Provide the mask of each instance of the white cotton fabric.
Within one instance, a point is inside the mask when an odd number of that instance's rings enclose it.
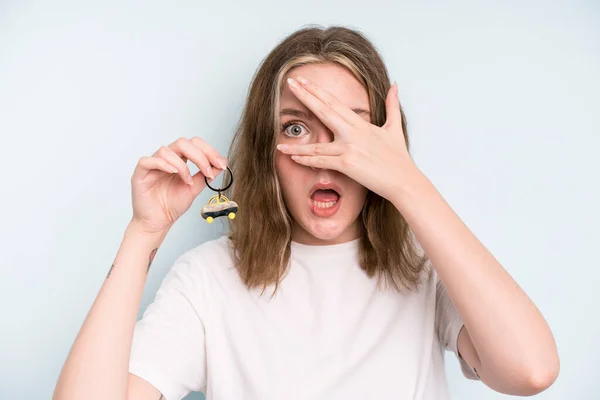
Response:
[[[457,338],[463,323],[436,273],[427,274],[419,291],[402,294],[378,287],[376,278],[369,278],[358,264],[359,239],[338,245],[310,246],[292,242],[290,269],[272,298],[272,291],[250,290],[243,284],[233,264],[230,240],[224,236],[198,246],[179,257],[163,281],[154,301],[136,324],[130,360],[130,372],[149,382],[169,400],[179,400],[192,391],[204,392],[208,400],[308,400],[394,399],[441,400],[449,398],[444,365],[444,349],[457,353]],[[469,379],[478,379],[466,362],[459,358],[463,372]]]

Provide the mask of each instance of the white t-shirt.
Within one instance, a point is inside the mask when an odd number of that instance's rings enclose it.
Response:
[[[359,239],[338,245],[312,246],[292,242],[290,270],[280,284],[275,296],[271,297],[272,291],[250,290],[243,284],[233,264],[230,240],[225,236],[194,248],[178,258],[135,329],[129,371],[150,383],[169,400],[179,400],[192,391],[204,392],[208,400],[308,400],[395,399],[441,400],[449,398],[444,366],[444,349],[457,353],[457,337],[463,323],[435,272],[429,275],[418,292],[399,293],[391,289],[381,290],[377,285],[377,279],[368,277],[358,264]],[[459,358],[465,377],[476,379],[475,373]]]

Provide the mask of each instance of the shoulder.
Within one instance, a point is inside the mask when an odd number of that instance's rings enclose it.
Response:
[[[215,239],[209,240],[185,252],[177,258],[170,273],[178,273],[192,280],[195,286],[200,285],[213,284],[215,281],[235,283],[239,280],[239,275],[235,266],[233,254],[233,246],[228,236],[224,235]]]
[[[232,259],[232,252],[231,254],[232,246],[231,241],[227,235],[224,235],[215,239],[209,240],[189,250],[181,256],[191,259],[210,261],[215,261],[218,259],[225,262],[224,258]]]
[[[229,264],[233,262],[231,242],[228,237],[225,235],[218,238],[206,241],[186,251],[177,258],[176,263],[185,263],[196,266],[204,265],[225,264]]]

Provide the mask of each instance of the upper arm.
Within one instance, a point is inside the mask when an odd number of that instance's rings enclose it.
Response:
[[[159,390],[143,379],[129,372],[128,383],[127,400],[160,400],[165,399],[159,391]]]

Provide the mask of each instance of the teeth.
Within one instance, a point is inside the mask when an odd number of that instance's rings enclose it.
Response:
[[[337,202],[338,201],[324,202],[313,201],[313,204],[318,208],[329,208],[334,206]]]

